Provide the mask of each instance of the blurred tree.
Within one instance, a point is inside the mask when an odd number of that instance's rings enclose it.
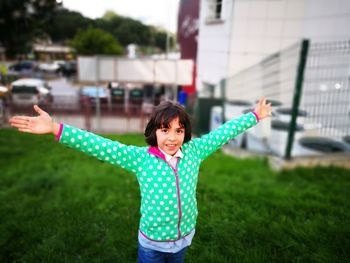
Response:
[[[46,31],[54,42],[59,42],[63,43],[74,38],[78,31],[79,30],[84,30],[88,28],[94,24],[94,20],[83,16],[83,15],[78,12],[72,11],[62,8],[56,12],[53,16],[52,23],[46,25]]]
[[[43,38],[51,38],[52,42],[68,44],[76,36],[79,30],[84,31],[91,27],[98,28],[110,33],[116,39],[125,47],[129,44],[136,44],[148,53],[165,51],[166,47],[166,32],[155,27],[145,25],[139,21],[129,18],[121,16],[112,11],[107,11],[103,17],[94,20],[83,16],[78,12],[71,11],[60,7],[56,0],[0,0],[0,42],[6,49],[8,57],[13,57],[17,54],[26,54],[31,51],[33,40]],[[170,48],[173,48],[175,42],[173,36],[170,38]],[[120,53],[120,45],[118,48]]]
[[[86,55],[101,54],[119,55],[123,54],[123,48],[115,38],[109,33],[101,29],[95,28],[90,27],[90,28],[84,31],[80,30],[71,42],[72,46],[75,48],[77,53]]]
[[[155,34],[154,39],[155,37],[154,43],[155,41],[154,45],[159,48],[165,51],[166,49],[166,43],[167,33],[163,31],[156,31]]]
[[[102,19],[108,21],[112,20],[113,18],[118,17],[117,13],[116,13],[112,10],[107,10],[103,16]]]
[[[155,35],[154,38],[155,38],[154,43],[155,46],[163,50],[164,52],[166,49],[167,36],[168,38],[169,36],[169,49],[171,50],[175,48],[175,38],[174,34],[170,33],[168,33],[164,30],[159,30],[155,31]]]
[[[127,17],[119,27],[115,29],[113,33],[118,37],[123,45],[127,45],[133,43],[140,45],[150,45],[150,41],[151,37],[149,28],[145,25],[138,21],[128,18]]]
[[[54,13],[59,5],[56,0],[42,0],[38,1],[28,0],[0,0],[0,42],[6,49],[7,56],[13,57],[17,54],[27,54],[31,49],[32,43],[36,37],[41,37],[45,35],[43,29],[45,24],[51,23]]]
[[[129,18],[121,16],[112,11],[106,11],[103,17],[95,20],[95,26],[103,29],[109,32],[115,36],[120,42],[124,46],[133,43],[143,47],[156,47],[161,50],[165,52],[166,46],[167,31],[159,29],[153,26],[149,26],[145,25],[139,21]],[[174,49],[175,43],[174,35],[170,34],[170,43],[169,47]]]
[[[126,17],[121,16],[112,11],[106,11],[103,17],[95,20],[95,26],[103,29],[109,32],[115,36],[120,42],[124,46],[131,44],[143,45],[146,46],[151,45],[151,30],[149,26],[145,25],[139,21]]]

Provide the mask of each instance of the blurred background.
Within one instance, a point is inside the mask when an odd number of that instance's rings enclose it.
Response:
[[[202,163],[197,191],[199,213],[196,237],[188,252],[186,262],[349,262],[350,240],[350,185],[349,170],[335,166],[350,167],[350,0],[101,0],[97,1],[69,0],[0,0],[0,262],[136,262],[138,218],[140,196],[136,178],[122,169],[58,145],[51,136],[38,136],[16,132],[8,126],[8,118],[18,114],[35,115],[33,105],[38,104],[52,115],[55,120],[97,133],[126,144],[145,146],[143,132],[153,108],[164,100],[177,101],[185,107],[192,119],[194,137],[207,133],[226,121],[253,111],[258,98],[264,95],[273,106],[272,117],[229,142],[224,148],[226,155],[219,151]],[[305,165],[309,168],[286,169]]]
[[[85,129],[97,132],[142,132],[153,107],[164,100],[178,100],[193,117],[195,134],[207,133],[225,121],[252,110],[257,99],[264,94],[272,103],[274,110],[272,120],[263,123],[229,143],[232,149],[243,149],[253,152],[278,156],[289,159],[293,156],[314,156],[332,153],[349,153],[350,120],[349,55],[350,50],[348,25],[350,21],[350,1],[306,0],[243,0],[232,1],[218,0],[182,0],[141,2],[135,0],[124,3],[117,1],[90,2],[74,1],[3,1],[0,5],[1,18],[0,22],[1,100],[0,108],[1,126],[5,127],[9,116],[19,113],[32,113],[32,104],[39,103],[58,120]]]

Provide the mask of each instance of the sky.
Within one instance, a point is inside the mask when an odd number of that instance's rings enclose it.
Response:
[[[177,31],[177,20],[179,0],[63,0],[63,6],[68,9],[80,12],[85,16],[92,18],[102,17],[106,10],[111,10],[120,15],[130,17],[139,20],[145,24],[149,25],[160,26],[174,33]]]

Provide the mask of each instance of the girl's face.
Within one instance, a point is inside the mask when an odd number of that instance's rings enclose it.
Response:
[[[183,143],[185,135],[185,129],[180,126],[178,117],[176,118],[170,122],[169,127],[170,128],[161,128],[156,130],[156,132],[157,144],[160,149],[166,153],[173,156],[176,153]]]

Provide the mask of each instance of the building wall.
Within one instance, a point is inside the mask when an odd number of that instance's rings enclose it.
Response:
[[[248,67],[257,63],[270,54],[277,52],[286,48],[299,41],[303,38],[307,38],[313,41],[332,41],[350,39],[350,30],[347,29],[350,24],[350,0],[247,0],[249,1],[239,0],[234,1],[234,12],[231,18],[233,22],[233,31],[230,49],[231,53],[229,69],[230,74],[232,75]]]
[[[199,92],[203,92],[204,83],[208,82],[217,85],[221,79],[231,76],[257,63],[267,56],[284,49],[304,38],[308,38],[312,41],[330,41],[350,39],[350,32],[348,28],[350,24],[350,0],[223,0],[224,6],[224,18],[222,23],[214,24],[209,24],[204,21],[210,0],[201,0],[198,58],[198,76],[197,85]]]
[[[229,69],[230,76],[248,67],[257,63],[270,54],[276,52],[289,46],[298,41],[302,36],[302,23],[304,15],[305,5],[305,0],[252,0],[248,1],[236,0],[234,3],[234,12],[231,18],[233,21],[233,30],[231,46],[231,53]]]
[[[322,41],[349,40],[350,38],[350,32],[349,28],[350,22],[350,0],[307,0],[305,8],[305,15],[303,27],[303,36],[309,38],[313,40]]]
[[[233,3],[232,0],[223,0],[222,13],[222,21],[210,22],[206,21],[209,14],[208,1],[204,1],[202,0],[200,6],[199,34],[198,39],[197,68],[197,89],[200,95],[207,95],[208,91],[206,88],[207,84],[215,84],[217,83],[228,74],[228,70],[230,46],[231,36]]]

